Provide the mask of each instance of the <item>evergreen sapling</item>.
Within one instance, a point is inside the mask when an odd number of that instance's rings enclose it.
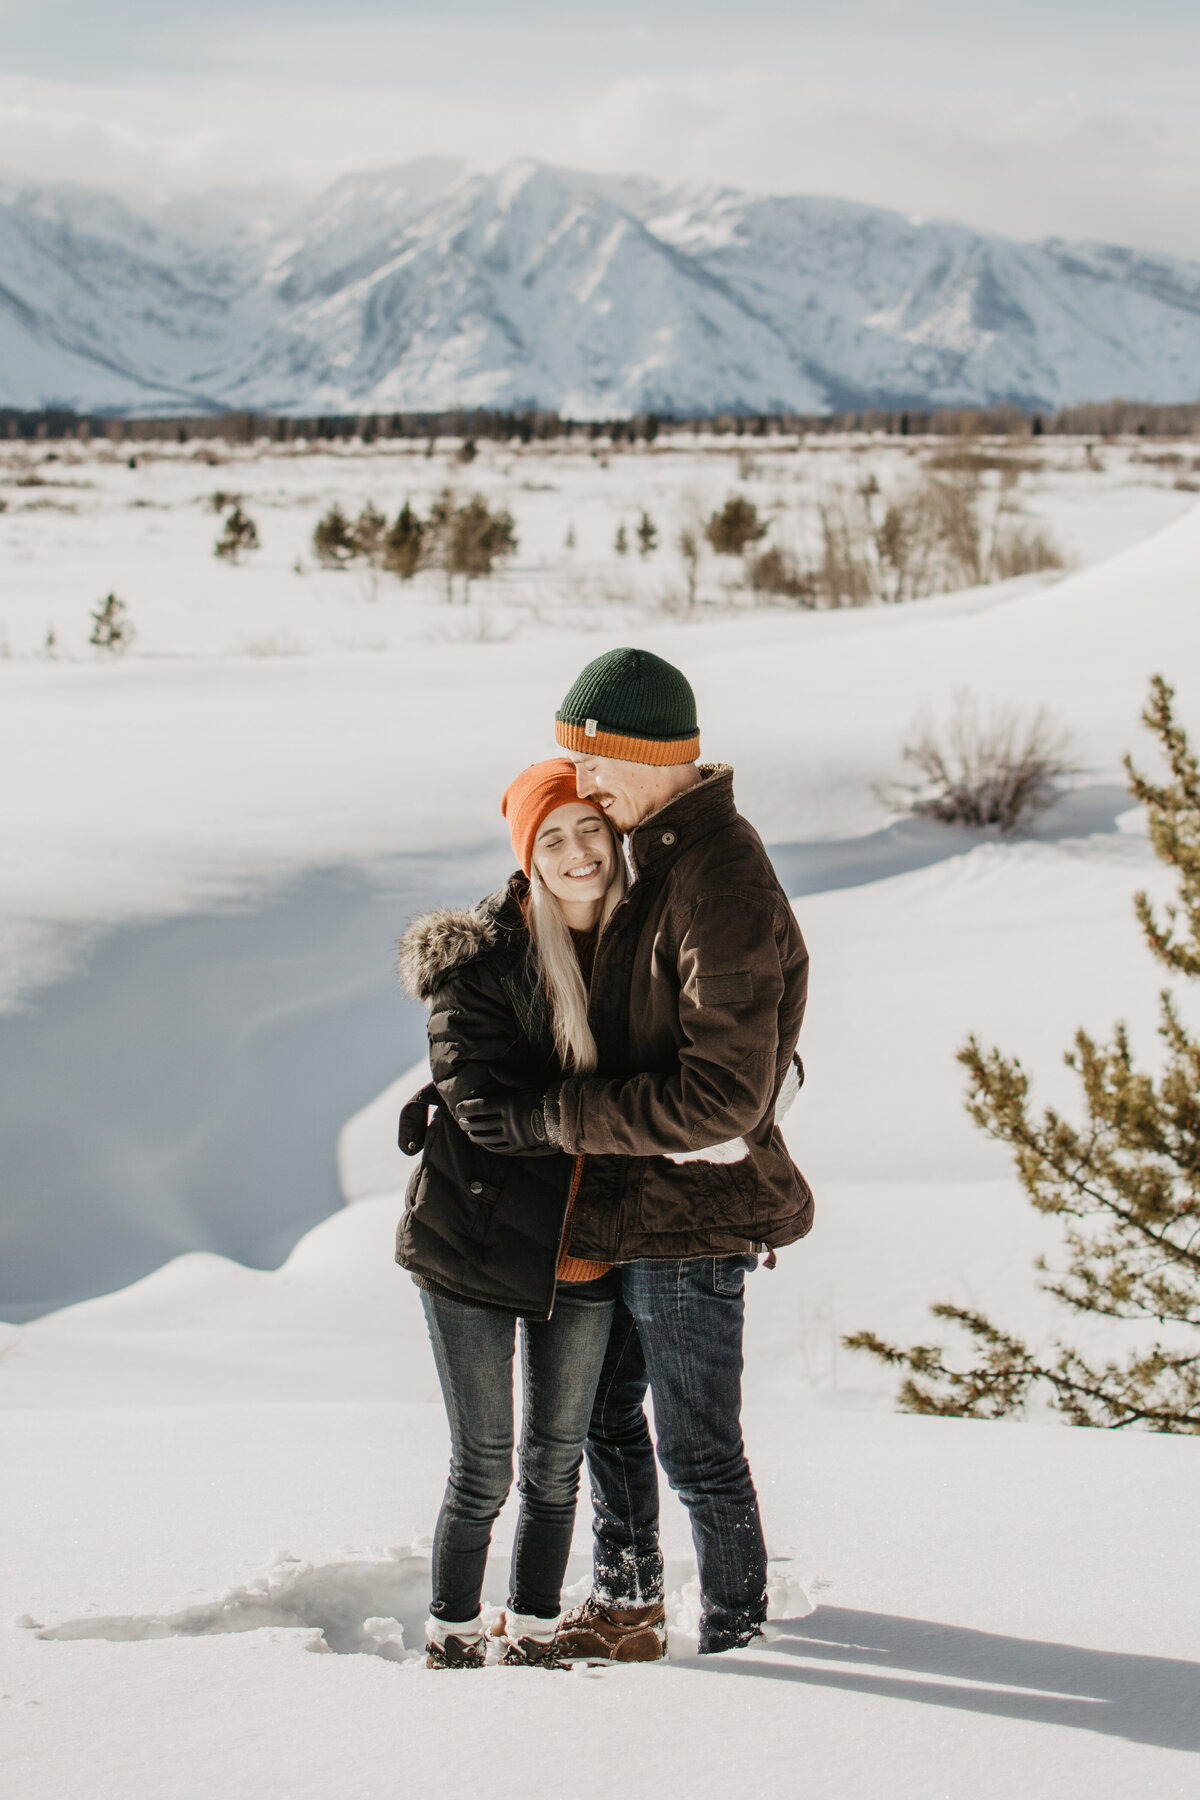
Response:
[[[237,564],[242,554],[260,547],[256,524],[244,511],[240,505],[235,505],[226,519],[222,536],[215,542],[214,553],[221,558]]]
[[[135,634],[133,627],[127,616],[127,606],[111,591],[91,615],[93,629],[89,639],[90,645],[113,655],[123,654],[132,644]]]
[[[1030,1106],[1028,1077],[1019,1062],[970,1038],[958,1055],[968,1074],[967,1110],[982,1130],[1012,1148],[1021,1183],[1036,1208],[1065,1221],[1065,1269],[1051,1273],[1041,1262],[1045,1290],[1072,1312],[1139,1326],[1139,1343],[1122,1357],[1097,1358],[1060,1341],[1041,1354],[976,1310],[942,1303],[931,1312],[965,1331],[970,1350],[963,1362],[951,1362],[940,1345],[894,1346],[865,1330],[843,1341],[907,1372],[898,1395],[903,1411],[993,1419],[1019,1412],[1036,1387],[1075,1425],[1117,1428],[1133,1425],[1170,1433],[1200,1433],[1200,1041],[1188,1032],[1171,991],[1159,995],[1163,1070],[1158,1078],[1135,1067],[1127,1029],[1118,1024],[1111,1044],[1099,1045],[1081,1029],[1066,1060],[1080,1078],[1086,1123],[1076,1127],[1052,1108],[1035,1117]],[[1173,976],[1200,980],[1200,765],[1173,713],[1173,691],[1157,676],[1143,718],[1157,738],[1167,764],[1167,780],[1153,783],[1126,758],[1131,794],[1148,809],[1150,842],[1157,856],[1177,873],[1178,897],[1161,919],[1144,891],[1135,897],[1136,913],[1150,950]]]

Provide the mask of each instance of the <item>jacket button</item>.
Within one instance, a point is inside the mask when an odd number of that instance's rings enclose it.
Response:
[[[676,833],[669,831],[662,833],[661,842],[664,846],[672,846],[676,841]]]
[[[483,1184],[477,1180],[470,1183],[470,1192],[477,1195],[483,1192]]]
[[[411,1140],[406,1143],[406,1149],[410,1152],[414,1152],[417,1150],[418,1146],[416,1142]]]

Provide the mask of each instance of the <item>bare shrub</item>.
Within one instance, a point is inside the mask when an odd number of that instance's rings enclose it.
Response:
[[[786,549],[772,545],[750,560],[748,566],[751,588],[757,600],[773,598],[785,599],[809,607],[815,606],[817,599],[817,584],[813,573],[801,569],[795,558]]]
[[[689,608],[695,606],[698,573],[701,551],[701,542],[699,533],[690,525],[685,525],[677,535],[677,546],[684,568],[687,591],[687,600]]]
[[[1003,450],[986,448],[968,443],[937,451],[926,459],[926,467],[935,471],[978,474],[1014,470],[1020,473],[1039,470],[1042,466],[1041,458]]]
[[[837,607],[866,605],[877,596],[878,588],[869,558],[868,535],[862,519],[853,513],[848,496],[841,490],[835,490],[820,503],[818,514],[821,534],[821,556],[817,579],[826,604]]]
[[[927,517],[934,545],[940,550],[941,573],[947,590],[977,585],[987,579],[984,530],[980,515],[980,483],[978,477],[969,473],[952,480],[932,478],[918,489],[913,500],[914,512]]]
[[[686,589],[668,581],[658,586],[651,597],[651,602],[655,608],[669,618],[682,621],[693,615],[693,603]]]
[[[974,586],[1035,569],[1063,567],[1061,553],[1045,531],[1013,524],[1020,471],[1011,457],[1002,467],[998,480],[985,486],[981,472],[960,452],[941,460],[941,473],[928,472],[887,498],[872,475],[851,492],[839,487],[827,492],[818,509],[822,556],[815,574],[822,601],[831,606],[862,605],[874,600],[895,603]]]
[[[516,634],[518,622],[511,618],[502,620],[485,607],[472,609],[469,613],[459,613],[438,626],[434,634],[439,640],[460,644],[480,644],[508,642]]]
[[[998,534],[991,561],[992,578],[1000,580],[1051,569],[1062,569],[1065,565],[1063,555],[1046,530],[1018,525],[1011,525]]]
[[[927,715],[916,720],[901,754],[923,779],[916,786],[891,788],[886,797],[917,816],[974,827],[998,826],[1004,834],[1012,833],[1055,802],[1062,778],[1075,771],[1071,736],[1042,707],[1027,716],[1006,705],[985,706],[964,690],[957,695],[951,717],[940,727]]]

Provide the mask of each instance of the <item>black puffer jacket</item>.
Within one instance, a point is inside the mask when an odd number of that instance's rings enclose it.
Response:
[[[500,890],[471,910],[439,909],[413,921],[400,941],[398,969],[406,989],[429,1006],[430,1061],[434,1084],[407,1106],[401,1119],[400,1148],[425,1153],[408,1187],[406,1210],[398,1228],[396,1258],[425,1287],[541,1320],[549,1317],[575,1159],[554,1148],[537,1155],[501,1157],[472,1144],[458,1126],[452,1112],[465,1098],[546,1087],[562,1073],[554,1052],[548,1014],[520,904],[528,886],[518,873]]]

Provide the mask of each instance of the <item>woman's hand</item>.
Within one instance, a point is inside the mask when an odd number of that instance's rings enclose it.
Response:
[[[490,1098],[473,1098],[462,1101],[454,1114],[462,1130],[474,1144],[498,1154],[524,1154],[545,1150],[549,1147],[544,1108],[544,1093],[526,1093]]]

